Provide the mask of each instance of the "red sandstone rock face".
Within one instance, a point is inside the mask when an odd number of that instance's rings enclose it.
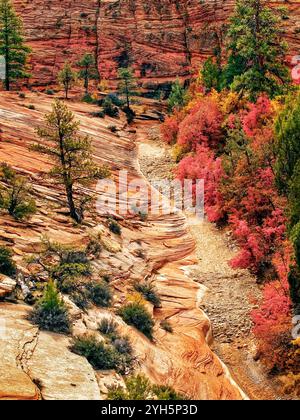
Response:
[[[66,59],[75,61],[79,55],[85,51],[93,52],[97,58],[99,70],[103,78],[115,78],[118,64],[125,64],[129,56],[134,64],[137,74],[143,78],[156,79],[173,78],[178,75],[186,75],[191,66],[196,65],[211,53],[214,44],[210,27],[223,24],[232,12],[235,0],[153,0],[149,1],[129,0],[53,0],[46,2],[42,0],[14,0],[16,8],[23,18],[28,41],[33,49],[32,63],[35,82],[46,84],[54,80],[56,73]],[[299,52],[300,9],[298,0],[283,1],[270,1],[272,5],[283,5],[290,9],[290,18],[285,21],[291,56]]]

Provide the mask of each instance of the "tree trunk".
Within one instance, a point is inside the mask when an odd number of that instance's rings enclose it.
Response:
[[[76,209],[73,196],[73,190],[71,186],[66,185],[66,191],[68,203],[69,208],[71,217],[78,223],[81,223],[82,221],[82,217]]]

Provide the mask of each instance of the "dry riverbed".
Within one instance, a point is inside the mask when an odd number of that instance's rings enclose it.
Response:
[[[286,398],[286,396],[280,396],[279,384],[265,372],[259,361],[253,361],[256,350],[255,340],[251,331],[252,327],[250,313],[257,305],[261,297],[261,291],[255,280],[247,270],[232,270],[227,262],[236,254],[237,249],[230,237],[230,232],[221,231],[207,221],[199,222],[187,214],[187,223],[196,244],[196,253],[199,263],[193,274],[194,280],[206,286],[207,292],[203,298],[200,306],[208,316],[212,324],[214,339],[213,350],[228,367],[233,378],[249,397],[254,400],[273,400]],[[163,144],[160,140],[158,126],[151,123],[139,123],[137,129],[137,139],[139,147],[139,162],[140,168],[144,175],[149,181],[160,180],[173,177],[175,165],[171,153],[171,149]]]

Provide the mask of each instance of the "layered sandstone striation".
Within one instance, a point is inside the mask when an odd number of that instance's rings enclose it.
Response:
[[[0,216],[0,243],[13,249],[16,261],[26,275],[25,258],[39,251],[42,234],[60,243],[71,244],[78,247],[87,242],[90,231],[101,231],[103,248],[100,258],[93,262],[95,269],[109,271],[114,292],[114,308],[107,310],[94,308],[85,313],[71,305],[74,334],[93,333],[99,335],[97,328],[102,317],[113,317],[123,334],[130,337],[138,362],[138,367],[155,383],[169,385],[195,399],[240,399],[245,396],[234,383],[223,365],[210,348],[211,330],[209,319],[199,308],[205,289],[194,281],[190,271],[198,263],[194,254],[195,244],[189,233],[184,216],[177,211],[166,215],[152,215],[145,221],[129,217],[119,220],[122,227],[122,238],[116,237],[107,229],[107,213],[113,214],[114,208],[107,210],[98,205],[98,211],[88,215],[83,226],[77,228],[66,215],[64,196],[61,189],[51,183],[45,174],[51,166],[45,157],[28,149],[35,137],[35,127],[41,123],[42,115],[50,109],[51,100],[44,95],[30,93],[22,100],[16,94],[2,93],[0,105],[2,140],[0,146],[0,161],[6,161],[15,167],[18,171],[30,177],[38,205],[38,213],[27,223],[20,223],[5,215]],[[71,353],[69,349],[70,337],[40,332],[27,321],[29,306],[0,302],[0,318],[4,329],[0,337],[0,373],[5,380],[0,381],[0,398],[47,399],[98,399],[105,398],[106,385],[119,380],[114,373],[94,372],[86,360]],[[91,112],[97,110],[93,106],[74,102],[69,105],[81,122],[81,130],[93,137],[95,161],[108,163],[112,168],[114,176],[118,176],[118,169],[127,170],[129,180],[142,178],[137,162],[135,134],[124,131],[122,120],[91,118]],[[126,324],[115,314],[115,310],[126,301],[131,281],[154,280],[162,300],[162,307],[158,309],[151,308],[155,322],[155,339],[152,343],[145,336]],[[171,335],[160,327],[160,320],[168,320],[174,331]],[[101,186],[96,190],[100,197],[111,194]],[[113,122],[120,130],[114,135],[108,128]],[[36,110],[28,109],[28,104],[34,105]],[[122,202],[122,196],[118,195],[118,202]]]
[[[196,67],[204,59],[211,54],[216,44],[215,35],[222,36],[222,27],[232,12],[235,0],[154,0],[145,2],[137,0],[66,0],[62,1],[54,0],[47,2],[40,0],[14,0],[16,8],[24,21],[27,41],[33,47],[32,62],[33,82],[44,85],[53,82],[58,71],[66,60],[75,62],[81,53],[88,51],[95,55],[100,75],[104,78],[115,78],[117,67],[133,63],[137,75],[146,82],[171,80],[178,75],[183,76],[187,75],[192,67]],[[290,47],[289,57],[298,53],[300,23],[299,18],[299,0],[280,1],[269,1],[272,6],[284,6],[290,10],[289,18],[283,22],[286,30],[286,38]]]

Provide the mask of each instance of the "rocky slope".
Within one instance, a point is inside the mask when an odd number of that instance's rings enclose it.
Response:
[[[189,233],[184,216],[178,212],[165,216],[154,216],[143,222],[132,217],[120,221],[122,228],[122,238],[113,235],[107,228],[107,210],[101,214],[91,211],[83,226],[75,227],[65,213],[62,191],[44,176],[50,165],[45,157],[27,149],[35,137],[35,128],[40,122],[43,114],[50,109],[51,99],[43,95],[30,93],[23,99],[14,94],[2,93],[0,103],[2,140],[0,144],[0,160],[12,164],[18,171],[30,177],[38,204],[38,212],[29,223],[19,223],[4,214],[0,218],[0,242],[12,248],[19,266],[26,272],[24,257],[36,253],[40,248],[41,235],[47,235],[51,240],[80,247],[88,240],[88,233],[101,231],[103,249],[100,258],[93,262],[95,269],[110,272],[114,294],[114,306],[112,310],[90,309],[87,314],[70,304],[75,335],[91,331],[98,335],[97,328],[102,317],[114,317],[124,335],[130,336],[138,362],[138,366],[153,382],[170,385],[194,399],[240,399],[245,396],[234,383],[225,367],[210,349],[211,335],[210,323],[206,315],[199,309],[205,289],[194,281],[189,274],[197,262],[194,252],[194,242]],[[65,336],[38,331],[27,319],[29,307],[23,304],[0,302],[1,333],[0,338],[0,398],[21,399],[104,399],[108,384],[120,382],[120,378],[113,372],[95,372],[86,360],[69,352],[70,339]],[[115,177],[119,169],[128,169],[130,179],[142,177],[137,164],[135,148],[135,134],[124,131],[122,121],[105,120],[90,117],[93,106],[74,102],[69,104],[81,122],[81,130],[93,137],[95,161],[110,163]],[[155,282],[162,300],[162,306],[159,310],[149,307],[155,320],[155,341],[151,342],[135,329],[126,325],[114,312],[127,298],[127,291],[131,281],[140,281],[147,278]],[[160,321],[165,319],[169,321],[175,331],[171,334],[160,328]],[[119,131],[114,134],[107,128],[112,123],[116,124]],[[35,109],[28,109],[29,104],[34,105]],[[96,193],[105,194],[100,188]]]
[[[138,75],[147,83],[170,80],[179,75],[185,76],[190,68],[211,54],[215,44],[213,31],[221,37],[221,26],[232,12],[235,0],[154,0],[145,2],[138,0],[52,0],[48,2],[41,0],[13,0],[17,10],[24,20],[27,40],[33,49],[32,61],[34,80],[38,85],[52,82],[65,60],[76,61],[80,52],[89,51],[95,55],[102,78],[115,78],[117,67],[132,62]],[[299,0],[270,1],[270,5],[281,5],[290,9],[290,18],[285,21],[286,35],[290,48],[290,56],[299,53],[298,49],[300,24],[299,19]]]

